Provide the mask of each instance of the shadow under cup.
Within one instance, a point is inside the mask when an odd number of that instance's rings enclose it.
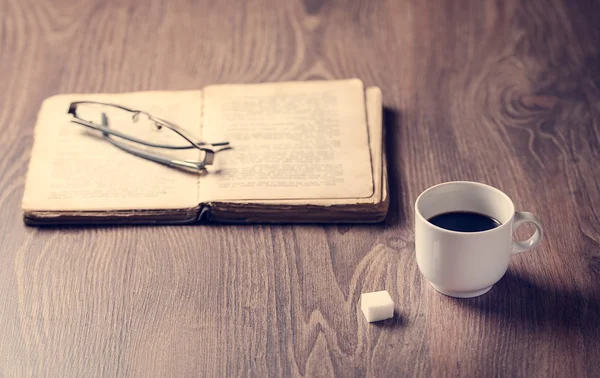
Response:
[[[417,263],[422,273],[432,284],[437,291],[453,297],[473,297],[486,293],[505,274],[512,251],[512,233],[515,211],[513,201],[500,190],[481,183],[460,181],[440,184],[427,189],[415,201],[415,243]],[[453,231],[438,227],[427,220],[434,216],[455,211],[463,211],[479,213],[496,219],[501,223],[498,227],[484,231],[472,232]]]

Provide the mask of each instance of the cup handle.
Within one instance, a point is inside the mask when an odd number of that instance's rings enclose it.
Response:
[[[533,224],[535,228],[534,234],[528,239],[524,241],[517,241],[513,240],[513,255],[535,248],[541,241],[543,236],[543,228],[540,220],[536,216],[531,213],[527,212],[520,212],[515,212],[513,227],[513,232],[522,224],[528,222]]]

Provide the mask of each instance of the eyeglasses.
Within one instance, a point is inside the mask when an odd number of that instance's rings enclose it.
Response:
[[[68,112],[74,117],[71,122],[102,132],[103,138],[120,149],[139,157],[175,168],[195,172],[204,171],[208,165],[213,164],[215,152],[230,148],[229,142],[210,143],[199,141],[188,132],[176,125],[163,119],[155,117],[144,111],[131,109],[120,105],[91,101],[71,102]],[[141,146],[171,150],[183,150],[196,149],[204,153],[204,157],[200,160],[175,159],[142,150]],[[132,143],[141,145],[137,147],[132,147]]]

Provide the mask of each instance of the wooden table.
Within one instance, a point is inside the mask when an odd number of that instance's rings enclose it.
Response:
[[[600,367],[600,4],[589,1],[318,1],[138,1],[0,0],[0,121],[2,157],[0,165],[0,376],[330,376],[599,376]],[[36,114],[43,99],[55,93],[196,89],[211,83],[347,78],[356,76],[383,89],[392,198],[388,221],[377,225],[306,225],[126,227],[39,229],[23,226],[20,207]],[[419,273],[414,257],[413,204],[419,192],[434,184],[454,179],[475,180],[494,185],[512,196],[518,208],[536,213],[545,222],[546,238],[538,249],[512,258],[509,271],[490,293],[472,300],[456,300],[436,293]],[[387,288],[396,302],[397,317],[379,324],[367,324],[359,308],[360,293]]]

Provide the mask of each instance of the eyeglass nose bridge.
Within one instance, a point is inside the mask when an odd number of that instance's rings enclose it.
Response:
[[[215,151],[211,149],[203,149],[203,150],[205,153],[205,155],[203,163],[204,166],[208,165],[212,165],[214,163]]]
[[[194,171],[201,171],[207,168],[205,167],[213,164],[215,152],[211,150],[204,149],[205,155],[204,160],[200,162],[192,160],[176,160],[178,159],[171,160],[169,165],[176,166],[180,168],[188,169]]]

